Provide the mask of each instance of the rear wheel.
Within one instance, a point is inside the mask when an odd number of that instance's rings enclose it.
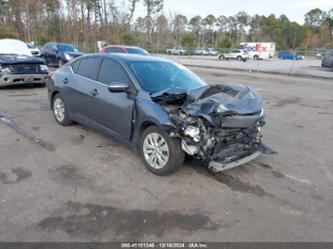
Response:
[[[219,60],[224,60],[225,58],[223,54],[220,54],[218,57]]]
[[[254,55],[253,59],[255,60],[259,60],[259,56],[258,55]]]
[[[64,99],[61,94],[57,93],[53,98],[52,103],[52,108],[54,116],[58,124],[62,125],[63,126],[67,126],[72,124],[72,122],[69,118],[67,107],[66,107]]]
[[[160,175],[168,175],[174,172],[182,166],[184,161],[185,154],[182,149],[180,143],[179,139],[172,138],[163,130],[155,126],[149,126],[143,133],[140,139],[139,150],[143,161],[148,170],[155,174]]]

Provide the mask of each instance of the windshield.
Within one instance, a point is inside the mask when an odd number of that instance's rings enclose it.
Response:
[[[134,48],[126,48],[128,52],[128,53],[133,54],[149,55],[150,54],[146,51],[142,49]]]
[[[152,93],[165,90],[169,88],[180,88],[186,90],[191,90],[199,88],[207,84],[185,67],[179,64],[167,62],[155,61],[138,61],[136,62],[130,62],[130,66],[132,70],[137,78],[142,88],[147,91]]]
[[[58,50],[64,52],[78,52],[78,49],[73,46],[74,45],[66,44],[60,44],[58,45],[57,46]]]

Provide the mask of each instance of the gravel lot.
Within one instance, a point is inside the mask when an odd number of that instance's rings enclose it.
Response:
[[[330,69],[321,67],[321,60],[317,59],[308,59],[296,61],[292,60],[271,59],[269,60],[249,60],[246,62],[240,62],[233,60],[227,60],[219,61],[217,57],[209,56],[180,56],[158,55],[161,57],[171,59],[185,65],[190,66],[198,66],[215,68],[220,69],[233,69],[245,71],[260,72],[273,73],[287,75],[308,76],[326,78],[333,78],[333,73]]]
[[[253,162],[215,176],[210,175],[198,162],[190,161],[178,172],[168,177],[158,177],[148,172],[137,156],[126,147],[100,133],[80,125],[65,127],[57,125],[49,109],[45,88],[21,88],[0,90],[0,199],[0,241],[7,241],[161,241],[172,240],[193,241],[333,241],[333,195],[333,87],[332,80],[297,78],[265,74],[194,68],[197,73],[210,82],[242,82],[257,88],[265,97],[265,110],[269,121],[264,130],[264,142],[277,151],[277,155],[263,155]]]

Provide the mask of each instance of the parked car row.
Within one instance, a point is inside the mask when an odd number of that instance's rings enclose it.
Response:
[[[48,76],[48,66],[60,67],[65,64],[78,57],[85,54],[72,44],[53,42],[46,43],[41,50],[35,47],[33,43],[25,43],[21,41],[12,39],[2,39],[0,42],[0,86],[4,86],[21,84],[40,83],[45,83]],[[141,55],[150,55],[147,51],[138,47],[118,45],[109,45],[103,47],[100,52],[103,53],[125,53]]]
[[[191,54],[197,55],[207,56],[206,55],[216,56],[218,55],[218,51],[216,49],[212,48],[198,48],[193,51],[195,52],[192,52],[181,47],[174,47],[176,48],[167,49],[166,52],[169,55],[193,55]]]

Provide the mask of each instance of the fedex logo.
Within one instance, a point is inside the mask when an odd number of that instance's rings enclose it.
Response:
[[[264,45],[260,43],[252,44],[246,43],[243,45],[243,49],[250,52],[258,51],[261,52],[266,52],[268,50],[267,47],[268,46],[262,46]]]

